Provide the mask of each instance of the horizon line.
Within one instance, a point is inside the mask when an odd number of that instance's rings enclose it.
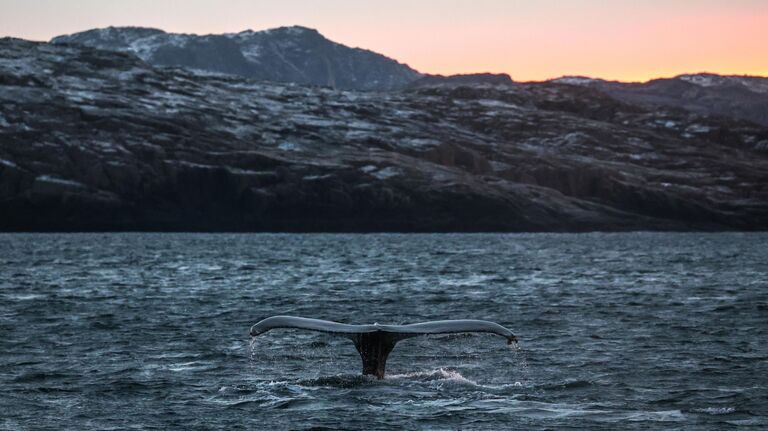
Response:
[[[653,81],[678,78],[685,76],[698,76],[707,75],[725,77],[768,79],[768,71],[764,74],[755,74],[734,72],[722,73],[707,71],[692,72],[686,71],[668,75],[649,75],[642,79],[635,79],[607,78],[576,73],[567,73],[560,75],[543,78],[523,80],[516,80],[513,74],[507,71],[501,72],[488,70],[482,71],[452,73],[446,72],[424,72],[392,56],[361,46],[355,46],[334,40],[325,35],[320,29],[299,24],[293,24],[270,27],[257,30],[250,28],[238,31],[232,31],[216,33],[194,32],[179,32],[169,31],[159,27],[139,25],[110,25],[103,27],[95,27],[54,36],[47,40],[31,39],[10,35],[0,35],[0,38],[8,38],[24,40],[39,43],[51,43],[57,37],[73,35],[93,31],[111,29],[145,29],[162,31],[167,34],[186,35],[199,37],[233,35],[250,32],[254,33],[267,32],[282,29],[299,28],[316,32],[328,41],[348,48],[368,51],[383,56],[400,64],[404,65],[425,76],[440,76],[444,77],[480,75],[486,74],[495,75],[507,75],[514,83],[544,83],[566,78],[577,78],[599,81],[629,84],[645,84]]]

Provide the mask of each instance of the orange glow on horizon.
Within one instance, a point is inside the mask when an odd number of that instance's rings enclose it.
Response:
[[[365,48],[386,55],[425,73],[450,74],[488,72],[509,74],[516,81],[539,81],[567,75],[577,75],[621,81],[640,81],[689,73],[708,72],[722,74],[768,76],[768,0],[622,0],[451,0],[389,1],[325,0],[322,7],[312,0],[282,0],[279,4],[254,0],[109,0],[4,0],[3,12],[0,16],[0,36],[13,36],[36,40],[47,40],[54,36],[98,27],[130,25],[162,28],[167,31],[203,34],[258,30],[288,25],[301,25],[317,29],[328,38],[349,46]]]
[[[578,32],[573,28],[561,27],[554,30],[550,28],[543,32],[534,23],[513,29],[488,26],[470,30],[471,38],[464,39],[463,34],[440,38],[442,43],[430,48],[382,46],[382,52],[399,50],[403,54],[391,56],[423,72],[447,75],[484,72],[507,73],[518,81],[540,81],[568,75],[574,75],[630,82],[644,82],[652,79],[690,73],[715,73],[723,75],[768,76],[768,57],[765,53],[768,46],[768,11],[757,15],[748,11],[725,11],[719,10],[677,17],[648,16],[618,25],[603,24],[601,32]],[[486,46],[482,42],[503,34],[508,38],[499,46]],[[396,45],[390,41],[386,45]]]

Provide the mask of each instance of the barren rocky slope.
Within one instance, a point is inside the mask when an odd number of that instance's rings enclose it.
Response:
[[[621,103],[592,88],[552,83],[503,85],[442,85],[382,94],[261,83],[231,76],[202,76],[186,70],[156,68],[131,55],[72,46],[0,40],[0,230],[111,230],[396,231],[493,230],[768,229],[768,130],[753,123],[706,117],[671,109],[653,110]]]

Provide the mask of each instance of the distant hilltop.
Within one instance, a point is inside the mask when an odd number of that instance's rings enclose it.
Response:
[[[509,75],[484,73],[450,76],[424,74],[400,62],[369,50],[348,47],[327,39],[316,30],[299,26],[293,26],[261,31],[248,31],[215,35],[176,34],[153,28],[129,27],[111,27],[86,31],[51,39],[54,44],[76,44],[103,49],[132,53],[152,65],[181,67],[208,73],[230,74],[263,81],[330,87],[341,90],[392,91],[425,86],[498,85],[504,86],[515,84]],[[768,77],[726,76],[704,73],[657,79],[644,83],[625,83],[578,76],[566,76],[548,82],[570,85],[587,86],[600,90],[621,101],[649,106],[672,106],[707,115],[717,115],[747,120],[768,126]]]
[[[644,83],[627,83],[583,77],[563,77],[550,82],[590,87],[600,90],[621,101],[649,106],[671,106],[706,115],[716,115],[747,120],[764,125],[768,125],[768,78],[751,76],[740,76],[736,75],[726,76],[708,73],[678,75],[672,78],[655,79]]]
[[[401,88],[420,78],[422,74],[407,66],[385,56],[367,50],[349,47],[329,40],[313,29],[297,26],[261,31],[248,31],[217,35],[174,34],[151,28],[129,27],[107,27],[55,38],[51,41],[57,44],[68,43],[132,53],[151,64],[158,66],[177,66],[211,72],[230,74],[261,80],[323,86],[351,90],[391,90]]]

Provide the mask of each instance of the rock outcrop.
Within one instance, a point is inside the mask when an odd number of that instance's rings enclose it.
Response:
[[[502,85],[511,85],[514,83],[510,75],[506,74],[482,73],[476,73],[474,74],[464,74],[444,76],[442,75],[425,75],[409,84],[408,88],[430,87],[439,86],[457,86],[480,85],[492,85],[497,86]]]

